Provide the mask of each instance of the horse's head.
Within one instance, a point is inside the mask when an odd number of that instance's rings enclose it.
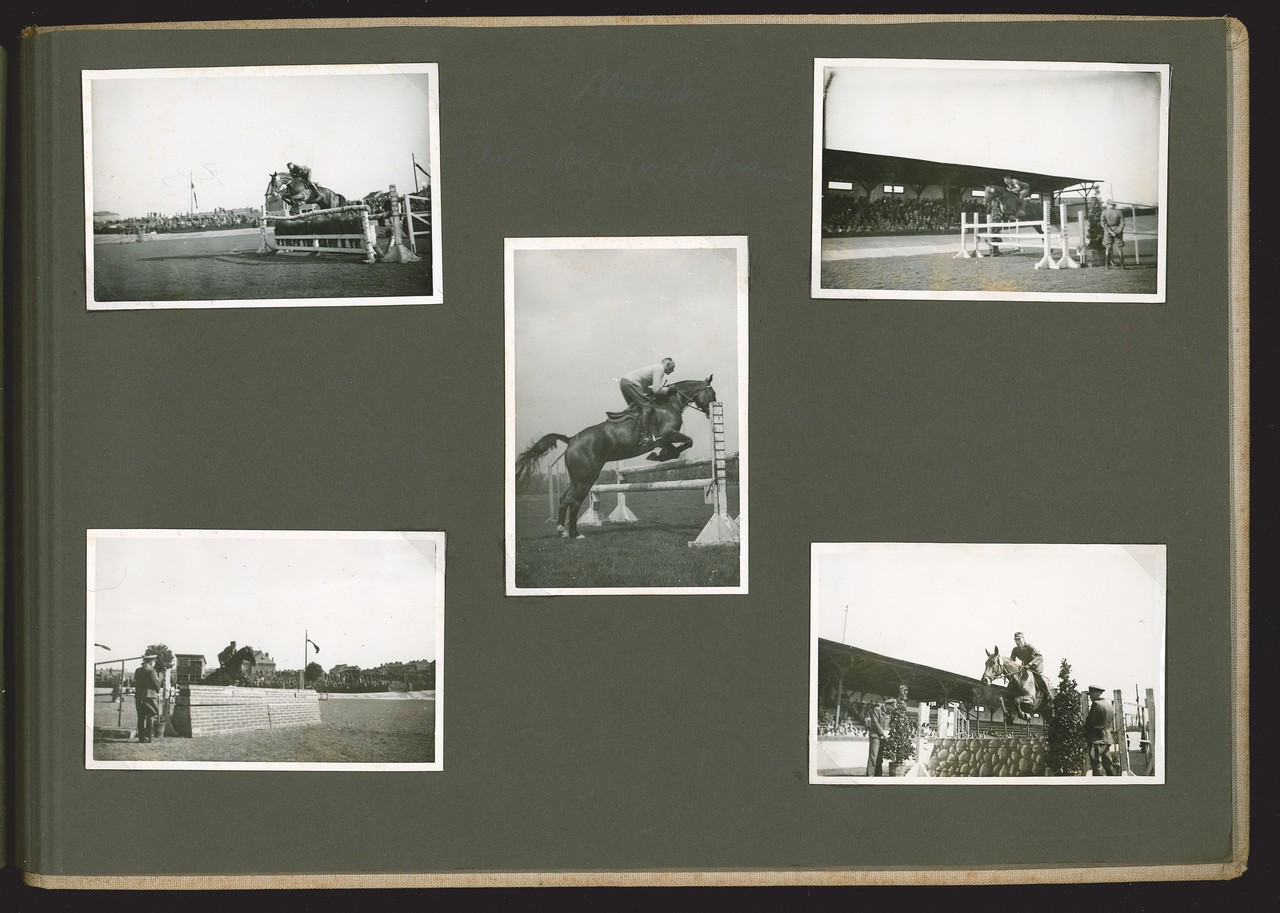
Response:
[[[669,385],[674,392],[674,399],[677,409],[682,410],[688,406],[692,405],[705,415],[710,416],[710,404],[718,399],[716,393],[711,384],[712,374],[704,381],[679,381]]]
[[[711,385],[713,375],[709,375],[703,383],[702,381],[702,387],[693,396],[693,405],[706,415],[710,417],[710,403],[717,401],[717,393]]]
[[[1007,661],[1001,656],[997,645],[994,652],[987,651],[987,657],[980,680],[984,684],[988,684],[998,678],[1005,677],[1009,670]]]

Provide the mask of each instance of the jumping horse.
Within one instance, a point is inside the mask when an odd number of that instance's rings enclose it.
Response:
[[[349,201],[342,195],[330,189],[285,172],[275,172],[270,174],[266,195],[281,198],[291,214],[297,214],[303,204],[313,204],[320,209],[332,209],[343,206],[349,205]]]
[[[204,678],[204,683],[227,685],[247,684],[256,668],[256,661],[255,652],[252,647],[246,645],[226,656],[231,651],[225,650],[219,656],[220,667]]]
[[[611,419],[588,427],[571,437],[556,433],[546,434],[517,456],[515,467],[516,491],[526,490],[541,459],[560,441],[567,445],[564,458],[570,481],[558,504],[557,531],[565,538],[586,538],[578,532],[577,520],[580,507],[589,496],[606,463],[635,457],[656,449],[647,459],[662,462],[674,459],[694,444],[692,439],[681,432],[683,410],[692,406],[710,418],[710,404],[717,400],[710,375],[705,381],[679,381],[668,385],[669,393],[655,399],[652,408],[651,437],[642,434],[639,415],[635,407],[620,413],[610,413]]]
[[[1025,208],[1031,200],[1025,200],[1016,193],[1006,188],[988,184],[985,188],[986,199],[992,208],[992,215],[997,222],[1017,221],[1023,216]],[[991,238],[992,255],[998,255],[999,251],[998,243],[996,238]],[[1045,232],[1039,225],[1028,225],[1041,235]],[[992,229],[992,233],[998,235],[1003,229]]]
[[[1001,696],[1006,719],[1015,718],[1029,720],[1032,713],[1049,711],[1052,696],[1043,680],[1030,669],[1009,658],[1001,657],[998,645],[994,652],[987,651],[987,658],[980,681],[985,685],[999,679],[1006,679],[1006,687]]]

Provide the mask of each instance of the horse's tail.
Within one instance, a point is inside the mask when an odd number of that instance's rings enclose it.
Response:
[[[518,493],[525,490],[530,482],[536,469],[538,461],[544,456],[559,442],[569,443],[570,438],[564,435],[556,433],[552,433],[544,436],[530,445],[527,449],[517,456],[515,467],[516,489]]]

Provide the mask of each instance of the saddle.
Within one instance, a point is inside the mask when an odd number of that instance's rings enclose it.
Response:
[[[641,423],[641,416],[638,406],[633,405],[622,411],[612,411],[606,410],[607,423],[619,423],[635,419],[640,432],[640,445],[650,445],[655,439],[652,429],[645,429]]]

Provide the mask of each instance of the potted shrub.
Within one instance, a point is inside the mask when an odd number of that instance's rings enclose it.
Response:
[[[1096,193],[1088,198],[1087,211],[1087,247],[1088,265],[1095,267],[1105,265],[1105,253],[1103,241],[1103,232],[1101,219],[1102,205],[1099,197]]]
[[[1058,687],[1053,699],[1051,713],[1048,718],[1046,729],[1047,753],[1046,774],[1062,776],[1083,776],[1088,748],[1085,739],[1083,719],[1078,685],[1072,677],[1070,664],[1064,659],[1061,663]]]
[[[890,774],[896,776],[904,775],[906,771],[905,762],[916,757],[916,717],[907,706],[908,688],[904,685],[900,685],[898,699],[891,708],[889,734],[884,745],[884,758],[890,762]]]

